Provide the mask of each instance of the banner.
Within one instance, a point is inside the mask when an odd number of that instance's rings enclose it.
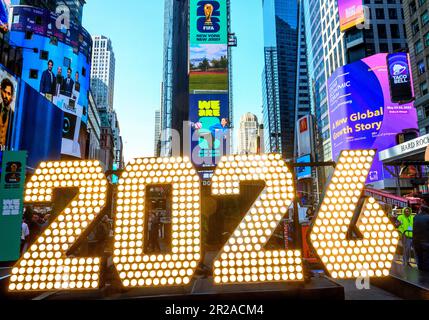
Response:
[[[189,120],[191,124],[191,159],[195,166],[200,169],[216,166],[222,156],[230,153],[231,126],[229,117],[230,113],[229,104],[229,76],[228,43],[227,0],[190,0],[190,6],[189,77],[189,89],[190,93]]]
[[[376,149],[380,151],[393,147],[398,144],[397,136],[410,130],[418,131],[417,116],[413,103],[398,104],[392,101],[391,92],[389,88],[389,78],[387,62],[387,54],[378,54],[337,69],[328,81],[328,95],[332,149],[334,162],[343,150],[368,149]],[[382,164],[379,160],[379,154],[377,153],[367,183],[383,180],[388,174],[384,174]]]
[[[24,187],[25,187],[26,161],[27,152],[11,152],[4,152],[1,166],[2,170],[0,178],[0,262],[7,262],[19,260],[20,252],[23,213]]]
[[[343,32],[347,30],[365,22],[365,14],[362,0],[338,0],[338,6],[340,21],[340,30]]]
[[[191,45],[196,44],[227,44],[228,40],[227,19],[227,0],[190,0],[190,41]]]
[[[190,95],[190,112],[189,117],[192,124],[191,136],[192,140],[191,144],[193,161],[198,167],[213,166],[219,162],[222,155],[228,154],[230,132],[228,100],[228,95],[222,94],[201,94],[197,95]]]

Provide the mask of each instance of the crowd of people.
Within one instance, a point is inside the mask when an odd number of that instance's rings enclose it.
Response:
[[[22,224],[21,241],[21,254],[25,253],[29,245],[34,242],[44,229],[51,223],[50,219],[51,215],[48,213],[43,214],[35,211],[29,207],[27,207],[24,212]]]

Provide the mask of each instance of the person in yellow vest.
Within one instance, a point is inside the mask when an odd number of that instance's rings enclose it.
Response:
[[[398,219],[398,230],[401,234],[402,238],[403,250],[403,262],[404,266],[406,265],[410,266],[411,249],[412,251],[413,234],[414,216],[412,213],[412,209],[407,207],[403,209],[402,214],[398,216],[397,221]]]

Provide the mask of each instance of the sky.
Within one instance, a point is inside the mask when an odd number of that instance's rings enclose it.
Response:
[[[124,144],[124,156],[126,161],[135,158],[154,155],[154,126],[155,110],[160,110],[163,60],[164,0],[128,0],[121,2],[110,0],[89,0],[84,8],[83,26],[93,35],[103,35],[111,38],[116,60],[114,107],[117,112]],[[238,130],[240,117],[247,112],[251,112],[257,115],[258,119],[262,120],[262,88],[261,77],[264,62],[263,43],[262,0],[233,0],[231,9],[232,31],[236,33],[238,40],[238,47],[233,49],[232,57],[233,69],[234,127]]]

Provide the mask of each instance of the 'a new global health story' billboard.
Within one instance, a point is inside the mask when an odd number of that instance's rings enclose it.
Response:
[[[376,149],[380,152],[398,144],[397,136],[409,130],[418,130],[417,115],[413,102],[398,103],[392,101],[392,97],[397,98],[401,96],[407,98],[411,95],[404,86],[408,80],[408,87],[412,92],[412,83],[408,55],[404,53],[397,53],[392,55],[380,54],[375,55],[337,69],[328,81],[328,94],[331,136],[333,159],[337,159],[342,150],[367,149]],[[378,152],[368,179],[368,183],[376,182],[388,177],[388,173],[383,171],[383,166],[378,157]],[[401,91],[399,96],[396,91],[395,80],[397,85],[401,85]],[[389,75],[394,76],[393,81],[389,79]]]
[[[228,52],[227,0],[190,0],[190,27],[189,34],[190,38],[189,59],[189,88],[190,92],[189,119],[191,123],[191,158],[196,168],[213,167],[218,163],[222,155],[229,153],[230,132],[229,87]]]

